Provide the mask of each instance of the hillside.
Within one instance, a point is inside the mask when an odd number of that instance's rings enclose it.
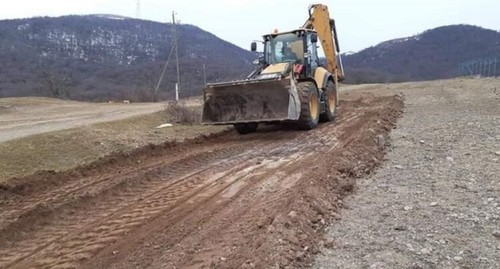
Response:
[[[173,25],[108,15],[90,15],[88,16],[67,16],[55,18],[46,17],[0,21],[0,97],[36,95],[57,97],[61,96],[77,100],[90,100],[97,101],[127,99],[142,101],[152,100],[152,90],[156,85],[173,44]],[[181,71],[182,97],[199,94],[203,85],[203,65],[206,65],[207,82],[211,82],[232,79],[243,76],[252,69],[251,63],[255,57],[251,52],[244,50],[192,25],[179,25],[177,29],[179,38],[179,52]],[[166,72],[165,82],[161,88],[160,99],[171,98],[176,80],[175,63],[173,57]]]
[[[499,60],[498,69],[500,74],[500,32],[469,25],[454,25],[436,28],[415,36],[388,41],[350,55],[345,55],[343,59],[346,68],[347,82],[352,83],[413,81],[452,78],[460,75],[458,64],[480,58],[491,58],[497,56]]]

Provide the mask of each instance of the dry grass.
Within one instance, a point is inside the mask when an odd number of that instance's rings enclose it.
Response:
[[[181,104],[177,102],[170,102],[165,104],[165,111],[167,119],[172,123],[189,124],[198,124],[201,122],[202,110],[201,106],[188,106],[184,104]]]
[[[126,152],[148,144],[158,144],[168,141],[177,141],[196,137],[200,135],[218,132],[226,129],[227,127],[192,125],[176,125],[170,128],[156,129],[155,127],[164,123],[169,122],[165,112],[158,112],[153,114],[116,121],[95,124],[77,128],[40,134],[0,143],[0,182],[12,177],[18,177],[28,175],[41,170],[66,170],[81,165],[87,164],[113,152],[120,151]]]

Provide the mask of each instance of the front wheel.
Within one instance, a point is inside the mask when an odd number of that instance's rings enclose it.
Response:
[[[325,105],[325,111],[321,114],[320,119],[320,121],[325,122],[327,122],[334,121],[336,117],[337,105],[337,96],[336,87],[333,81],[329,80],[327,84],[325,90],[323,94]]]
[[[320,101],[319,97],[318,90],[315,84],[311,82],[301,82],[297,84],[297,89],[301,105],[301,109],[300,116],[298,122],[298,127],[303,130],[310,130],[316,128],[318,124],[320,115]]]
[[[237,123],[235,124],[234,125],[235,130],[236,129],[239,134],[248,134],[256,131],[258,127],[258,123]]]

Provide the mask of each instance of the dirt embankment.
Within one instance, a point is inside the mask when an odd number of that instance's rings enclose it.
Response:
[[[387,97],[368,97],[342,103],[337,124],[322,124],[318,129],[308,132],[289,130],[284,127],[269,126],[252,135],[240,136],[230,132],[183,142],[143,148],[127,155],[114,155],[90,166],[59,173],[40,173],[26,178],[10,180],[0,188],[0,268],[65,268],[79,266],[85,268],[176,268],[180,267],[267,268],[274,266],[307,266],[322,244],[321,239],[328,224],[337,218],[342,197],[354,189],[354,179],[370,172],[383,161],[386,138],[401,113],[403,104],[401,97]]]

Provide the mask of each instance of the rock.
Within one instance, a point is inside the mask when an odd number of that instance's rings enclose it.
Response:
[[[380,146],[378,147],[385,147],[386,143],[385,137],[381,134],[378,135],[376,140],[378,145]]]
[[[446,245],[446,241],[444,239],[441,239],[440,241],[439,239],[439,243],[444,245],[445,243]]]
[[[162,247],[158,245],[156,245],[152,248],[156,249],[160,249]]]
[[[334,241],[331,239],[329,239],[324,242],[324,247],[328,249],[333,249],[334,245]]]
[[[428,249],[426,248],[422,248],[424,249],[421,249],[421,253],[425,255],[427,255],[431,253],[432,252]]]
[[[253,262],[247,261],[242,265],[241,264],[240,268],[245,269],[250,269],[255,268],[255,264],[251,263]],[[288,265],[288,261],[286,262],[287,264],[281,264],[284,265]]]
[[[436,202],[431,202],[429,205],[432,207],[434,207],[438,205],[438,203]]]
[[[296,218],[297,216],[297,212],[295,211],[290,211],[288,215],[290,218]]]
[[[412,206],[405,206],[403,209],[406,211],[410,211],[414,209]]]
[[[387,268],[386,264],[382,262],[376,262],[372,264],[372,266],[371,264],[369,268],[372,269],[378,269]]]
[[[302,261],[304,258],[306,254],[305,252],[301,251],[297,251],[295,255],[295,259],[298,261]]]
[[[220,260],[222,261],[226,261],[228,259],[224,257],[221,257]]]
[[[424,140],[420,140],[419,143],[421,144],[425,144],[425,141]]]
[[[500,156],[500,151],[496,151],[498,152],[495,152],[495,155]]]
[[[116,255],[120,252],[118,251],[113,251],[112,254],[114,255]]]
[[[460,256],[455,256],[453,259],[453,260],[459,262],[457,261],[461,261],[464,259]]]
[[[499,238],[500,238],[500,230],[497,230],[492,233],[494,237]]]
[[[404,168],[404,167],[400,165],[396,165],[393,167],[399,170],[403,170]]]
[[[452,162],[454,162],[454,158],[453,158],[449,156],[445,159],[447,159],[447,161]]]
[[[403,225],[398,225],[394,227],[394,230],[399,231],[405,231],[409,228],[407,226]]]

